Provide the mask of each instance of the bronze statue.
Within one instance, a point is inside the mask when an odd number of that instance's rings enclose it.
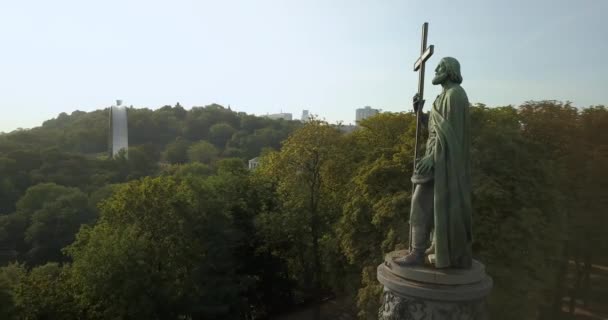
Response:
[[[410,252],[405,256],[392,260],[397,264],[403,266],[424,265],[425,251],[433,244],[432,252],[435,256],[434,263],[436,268],[469,268],[472,263],[472,251],[470,162],[469,103],[465,90],[460,86],[462,79],[459,62],[455,58],[447,57],[441,60],[435,71],[435,76],[432,83],[444,87],[435,100],[428,121],[429,136],[424,156],[417,162],[412,180],[415,186],[410,209]],[[417,112],[421,109],[423,101],[418,93],[414,98],[414,107]]]

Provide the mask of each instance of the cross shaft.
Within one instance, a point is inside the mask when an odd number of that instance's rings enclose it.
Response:
[[[423,99],[424,87],[425,63],[432,55],[434,52],[434,46],[430,45],[427,49],[428,24],[428,22],[424,22],[422,30],[421,51],[421,55],[416,61],[414,65],[414,71],[419,71],[419,75],[418,92],[421,100]]]
[[[413,101],[417,106],[414,106],[416,114],[416,131],[414,151],[413,169],[413,173],[416,174],[416,166],[418,155],[418,139],[420,135],[420,117],[424,101],[423,99],[424,91],[425,62],[432,56],[435,46],[431,45],[427,48],[428,23],[424,22],[422,30],[421,54],[414,64],[414,71],[419,71],[418,96],[418,100]],[[412,243],[412,226],[410,220],[409,241],[410,254],[413,250]],[[412,195],[416,187],[414,183],[412,186]]]

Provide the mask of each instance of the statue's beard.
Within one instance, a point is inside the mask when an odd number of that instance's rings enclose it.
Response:
[[[442,84],[446,82],[447,78],[448,78],[447,73],[443,72],[445,73],[436,74],[432,81],[432,84],[435,85]]]

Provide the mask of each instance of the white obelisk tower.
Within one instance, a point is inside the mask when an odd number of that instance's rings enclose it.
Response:
[[[122,100],[117,100],[116,105],[110,106],[110,113],[109,117],[110,121],[110,152],[111,158],[115,156],[119,153],[121,149],[125,149],[126,153],[128,150],[128,134],[127,111],[126,107],[122,106]]]

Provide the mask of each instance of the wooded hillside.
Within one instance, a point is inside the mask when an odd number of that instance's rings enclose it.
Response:
[[[0,134],[0,319],[262,319],[334,296],[345,297],[361,319],[376,318],[382,290],[376,279],[376,268],[386,252],[407,246],[415,117],[409,113],[383,113],[360,122],[360,129],[348,134],[320,120],[307,122],[272,120],[235,112],[218,105],[186,110],[178,105],[153,110],[129,108],[129,155],[108,159],[108,110],[64,113],[37,128]],[[487,107],[481,104],[471,107],[474,257],[484,262],[496,285],[488,303],[493,319],[561,319],[563,302],[599,312],[608,307],[608,272],[600,267],[608,265],[608,110],[603,105],[580,109],[559,101],[537,101],[514,107]],[[247,170],[246,160],[262,155],[259,169]]]

